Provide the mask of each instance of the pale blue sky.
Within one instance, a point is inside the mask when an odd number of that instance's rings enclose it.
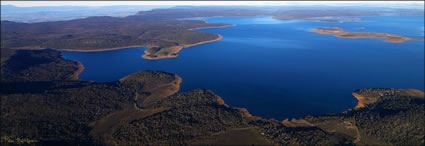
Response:
[[[338,5],[336,6],[345,5],[369,5],[392,6],[424,6],[424,1],[363,1],[1,1],[1,5],[11,5],[23,7],[40,6],[100,6],[123,5],[196,5],[194,6],[201,5],[249,5],[253,6],[266,5],[272,6],[281,5]]]

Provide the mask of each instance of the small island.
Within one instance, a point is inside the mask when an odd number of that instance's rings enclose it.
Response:
[[[372,38],[383,39],[387,41],[385,42],[396,43],[404,43],[405,41],[416,40],[424,40],[424,38],[417,38],[403,37],[403,36],[386,33],[363,32],[358,32],[348,31],[338,27],[329,27],[325,28],[317,28],[309,32],[313,32],[321,34],[333,34],[337,36],[337,37],[346,38]]]

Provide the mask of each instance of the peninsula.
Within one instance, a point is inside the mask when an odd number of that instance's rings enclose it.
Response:
[[[383,39],[387,42],[394,43],[403,43],[407,41],[414,40],[424,40],[424,38],[419,38],[403,37],[403,36],[386,33],[382,33],[364,32],[358,32],[348,31],[338,27],[328,27],[326,28],[317,28],[309,32],[313,32],[321,34],[333,34],[337,36],[337,37],[346,38],[372,38]]]
[[[310,124],[319,127],[328,132],[343,133],[353,138],[353,144],[360,145],[423,145],[423,139],[425,127],[423,124],[415,125],[415,123],[423,123],[424,106],[425,95],[423,91],[412,89],[400,89],[378,88],[369,88],[365,89],[360,89],[353,92],[353,96],[359,100],[357,106],[342,113],[338,114],[329,114],[314,116],[307,116],[298,121],[304,120]]]
[[[216,41],[222,39],[222,35],[217,34],[215,39],[198,42],[196,43],[179,45],[168,47],[160,48],[162,47],[152,47],[146,50],[142,56],[142,58],[147,59],[153,60],[167,58],[173,58],[178,56],[178,54],[177,54],[181,49],[193,46]],[[207,28],[211,28],[213,27],[209,27]]]

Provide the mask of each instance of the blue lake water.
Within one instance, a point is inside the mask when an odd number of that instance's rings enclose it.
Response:
[[[380,39],[347,39],[314,33],[307,31],[320,27],[340,27],[347,30],[356,31],[383,32],[412,37],[424,37],[424,16],[381,16],[377,17],[361,17],[362,20],[373,21],[377,22],[358,22],[334,23],[303,21],[283,21],[265,17],[241,18],[201,18],[211,23],[222,23],[237,24],[233,27],[203,29],[198,31],[222,34],[223,40],[182,49],[177,58],[154,60],[145,60],[140,57],[146,48],[131,48],[119,50],[99,52],[70,52],[64,51],[64,58],[79,61],[86,67],[79,79],[104,82],[115,81],[125,76],[141,70],[156,70],[174,73],[182,77],[181,92],[189,91],[196,88],[206,88],[211,90],[222,97],[228,105],[239,107],[245,107],[254,115],[281,120],[285,118],[297,118],[309,114],[319,114],[335,112],[341,112],[356,105],[357,101],[351,94],[354,90],[362,88],[413,88],[424,90],[424,41],[408,41],[404,43],[388,43]]]

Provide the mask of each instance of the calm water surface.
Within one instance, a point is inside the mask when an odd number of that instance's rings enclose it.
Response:
[[[177,74],[183,78],[181,92],[189,91],[196,88],[207,88],[222,96],[228,105],[247,108],[252,114],[281,120],[285,118],[300,117],[307,114],[320,114],[334,112],[341,112],[356,105],[357,101],[351,94],[354,90],[362,88],[413,88],[424,90],[424,41],[410,41],[403,43],[387,43],[379,39],[349,39],[339,38],[332,35],[323,35],[307,31],[320,27],[339,27],[352,31],[383,32],[397,34],[410,37],[424,37],[424,16],[381,16],[379,17],[361,17],[364,20],[376,22],[359,22],[335,23],[300,21],[283,21],[265,17],[243,18],[202,18],[211,23],[228,23],[237,25],[232,27],[205,29],[199,31],[222,34],[223,40],[183,49],[177,58],[154,60],[145,60],[140,57],[146,48],[132,48],[119,50],[99,52],[64,52],[64,57],[68,59],[77,60],[84,64],[85,69],[80,76],[81,79],[103,82],[115,81],[125,76],[141,70],[156,70],[170,72]]]

